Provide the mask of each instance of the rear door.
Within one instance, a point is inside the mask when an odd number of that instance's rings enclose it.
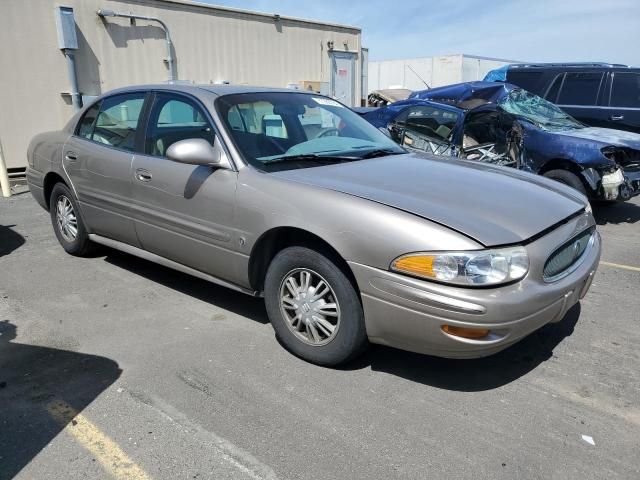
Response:
[[[138,244],[130,209],[131,195],[131,168],[136,145],[141,139],[138,126],[143,108],[145,97],[144,91],[114,95],[103,99],[87,110],[81,119],[74,133],[65,144],[63,154],[63,165],[70,179],[83,213],[83,217],[91,232],[134,245]]]
[[[149,112],[142,152],[135,155],[130,173],[133,185],[132,206],[135,218],[135,227],[140,243],[144,249],[206,273],[238,283],[239,265],[243,263],[234,244],[233,219],[237,174],[230,164],[205,108],[195,99],[189,96],[172,92],[160,92],[155,94]],[[222,157],[221,166],[188,165],[168,160],[165,155],[168,147],[175,142],[190,138],[203,138],[210,142]]]
[[[610,123],[610,128],[626,130],[640,133],[640,73],[636,72],[624,72],[616,71],[611,74],[611,89],[609,93],[608,107],[606,110],[607,118]]]

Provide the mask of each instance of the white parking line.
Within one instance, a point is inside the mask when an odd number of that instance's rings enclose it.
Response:
[[[631,266],[627,265],[608,262],[603,261],[599,261],[601,265],[609,266],[610,267],[623,269],[631,271],[640,272],[640,267]]]

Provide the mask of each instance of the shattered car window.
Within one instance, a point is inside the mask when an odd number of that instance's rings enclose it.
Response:
[[[503,110],[514,115],[525,118],[545,130],[551,130],[555,131],[584,128],[583,124],[564,112],[554,104],[523,89],[515,89],[497,103]]]
[[[438,140],[447,140],[449,139],[457,121],[459,114],[428,106],[419,106],[408,109],[408,114],[406,120],[406,128]]]

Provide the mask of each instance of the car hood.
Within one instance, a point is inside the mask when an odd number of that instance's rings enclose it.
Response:
[[[578,129],[556,132],[562,135],[578,139],[583,139],[597,142],[605,146],[609,145],[622,146],[640,150],[640,134],[626,131],[605,128],[593,127],[587,127]]]
[[[585,199],[577,192],[565,186],[544,178],[520,172],[514,169],[489,166],[466,161],[438,159],[418,154],[403,154],[334,165],[276,172],[271,174],[281,178],[328,189],[366,199],[408,212],[458,231],[486,246],[506,245],[525,241],[585,208]]]

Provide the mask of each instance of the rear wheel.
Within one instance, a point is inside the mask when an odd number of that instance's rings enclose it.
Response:
[[[342,270],[328,257],[308,248],[300,247],[289,247],[278,253],[269,266],[265,280],[265,302],[268,314],[276,334],[285,347],[298,356],[313,363],[328,366],[333,366],[346,362],[361,353],[367,344],[363,310],[356,290]]]
[[[50,214],[54,231],[59,242],[67,253],[77,256],[83,256],[87,254],[92,250],[93,244],[89,239],[88,234],[79,213],[77,203],[68,187],[62,183],[58,183],[53,187],[50,198]]]
[[[558,170],[551,170],[543,174],[543,176],[552,179],[569,186],[577,190],[586,196],[587,194],[586,190],[583,183],[577,175],[569,171],[557,169]]]

